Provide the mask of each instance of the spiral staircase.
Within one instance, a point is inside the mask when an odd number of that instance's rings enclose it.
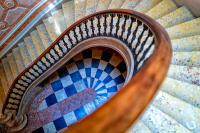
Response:
[[[179,7],[171,0],[71,0],[62,3],[62,8],[52,11],[50,16],[42,20],[41,24],[36,25],[34,30],[30,31],[28,36],[1,59],[0,68],[0,98],[2,109],[2,114],[0,118],[0,122],[7,127],[6,131],[31,132],[45,132],[47,133],[59,131],[68,132],[123,132],[128,129],[130,133],[169,133],[173,132],[182,133],[200,133],[200,52],[200,19],[195,17],[185,6]],[[53,120],[34,128],[29,128],[29,116],[33,102],[37,95],[43,92],[46,85],[42,81],[46,79],[50,79],[45,82],[51,83],[53,90],[52,96],[59,90],[57,82],[64,80],[65,88],[71,88],[61,91],[66,91],[56,101],[62,101],[85,91],[86,97],[90,100],[76,109],[72,110]],[[163,26],[171,39],[172,49],[173,50],[171,62],[167,76],[158,91],[157,90],[165,76],[171,56],[170,49],[170,42],[166,33],[160,25]],[[50,96],[46,96],[34,111],[39,112],[47,108],[48,100]],[[59,121],[64,121],[65,124],[59,127]],[[108,9],[130,9],[128,10],[106,10]],[[68,84],[70,74],[72,83]],[[156,95],[150,104],[149,103],[155,94]],[[135,97],[137,104],[132,101]],[[155,23],[152,18],[160,24]],[[132,13],[130,10],[137,11]],[[78,76],[76,72],[81,73]],[[112,108],[113,112],[109,112]],[[157,73],[150,72],[150,70]],[[76,87],[70,86],[72,84]]]

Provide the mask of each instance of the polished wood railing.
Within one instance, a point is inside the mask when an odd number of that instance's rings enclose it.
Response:
[[[4,105],[3,112],[5,119],[11,112],[12,116],[10,119],[15,126],[21,116],[25,116],[21,110],[23,99],[27,91],[40,83],[42,77],[54,67],[58,63],[69,54],[72,49],[73,49],[83,41],[89,39],[97,37],[108,37],[120,40],[122,42],[129,48],[134,58],[134,67],[133,78],[115,95],[107,102],[90,115],[84,118],[75,124],[69,127],[66,131],[71,133],[80,132],[116,132],[124,132],[139,116],[152,99],[162,82],[165,76],[169,66],[171,58],[171,44],[168,35],[162,27],[152,19],[140,13],[129,10],[107,10],[89,15],[75,23],[67,29],[55,40],[51,46],[47,49],[15,79],[9,91],[8,96]]]

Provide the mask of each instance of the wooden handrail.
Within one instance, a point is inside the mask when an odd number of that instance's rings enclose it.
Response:
[[[140,70],[135,67],[135,74],[131,80],[106,103],[91,114],[68,128],[65,132],[75,133],[76,132],[115,132],[124,132],[136,120],[146,107],[149,103],[155,94],[162,82],[167,72],[170,63],[172,51],[171,50],[171,44],[168,36],[164,29],[157,23],[152,19],[146,15],[130,10],[120,9],[118,10],[107,10],[95,13],[85,17],[75,23],[63,32],[51,45],[48,49],[47,49],[33,62],[16,78],[11,86],[5,103],[2,112],[5,113],[5,109],[10,107],[6,105],[13,104],[9,102],[9,98],[14,99],[10,94],[15,94],[20,96],[20,103],[16,105],[16,110],[15,107],[15,102],[13,109],[17,113],[13,116],[19,115],[18,111],[22,98],[27,90],[28,86],[44,72],[48,69],[55,65],[59,59],[64,57],[65,52],[63,50],[58,44],[61,41],[65,43],[62,45],[67,47],[69,52],[72,49],[68,47],[68,44],[64,40],[65,36],[68,36],[68,41],[72,44],[76,45],[81,42],[77,38],[75,28],[88,21],[93,21],[92,18],[100,16],[104,16],[112,14],[118,15],[118,23],[121,15],[135,19],[139,22],[146,26],[150,33],[149,35],[152,35],[154,40],[153,42],[154,48],[152,55],[145,61]],[[116,34],[114,35],[110,35],[111,37],[115,37],[125,43],[129,42]],[[72,32],[75,34],[74,40],[70,39],[69,33]],[[56,46],[60,48],[58,49],[64,53],[60,56],[58,51],[54,50]],[[51,63],[49,58],[45,57],[48,53],[55,63]],[[42,60],[44,57],[51,66],[47,66]],[[25,73],[31,73],[34,79],[30,79]],[[99,32],[99,36],[108,36],[105,30],[104,34]],[[37,63],[42,63],[46,69],[44,69]],[[20,92],[20,94],[13,91],[17,88]],[[21,85],[23,89],[16,87],[16,85]],[[90,29],[94,32],[93,25],[91,25]],[[94,33],[93,34],[88,37],[90,38],[95,37]],[[135,65],[136,64],[140,63],[140,61],[136,61]],[[82,37],[81,41],[87,39]],[[33,73],[29,70],[34,69]],[[21,79],[24,75],[25,79]],[[119,30],[119,25],[116,24]],[[133,55],[136,57],[139,55]],[[43,72],[37,71],[39,70]]]

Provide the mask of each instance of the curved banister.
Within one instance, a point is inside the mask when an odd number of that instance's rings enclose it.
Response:
[[[119,39],[126,44],[133,52],[135,59],[134,76],[129,82],[106,103],[90,115],[70,127],[65,131],[70,133],[81,132],[124,132],[139,116],[152,99],[163,80],[169,67],[172,52],[169,37],[163,28],[151,18],[143,14],[129,10],[119,9],[121,10],[107,10],[95,13],[85,17],[75,23],[67,29],[33,62],[16,78],[11,86],[5,103],[2,112],[5,114],[11,111],[14,117],[20,115],[18,111],[23,97],[29,86],[46,71],[67,54],[73,47],[75,45],[86,39],[98,36],[108,36]],[[143,30],[139,37],[138,41],[134,49],[132,46],[133,40],[135,40],[138,30],[137,28],[142,25],[143,26]],[[129,18],[131,21],[127,33],[127,39],[123,38],[125,30],[126,22]],[[144,46],[150,37],[154,37],[151,43],[144,51]],[[148,35],[144,41],[140,42],[145,31],[148,31]],[[93,24],[94,19],[97,19],[97,34],[95,34],[95,28]],[[149,58],[145,58],[147,54],[154,45],[154,48]],[[137,25],[136,29],[132,30],[132,26],[133,22],[137,22]],[[143,52],[141,58],[138,57],[140,53],[135,53],[139,46],[139,52]],[[124,25],[123,23],[120,28],[120,22],[122,15],[124,18]],[[112,23],[115,16],[117,16],[117,22],[115,25]],[[110,25],[108,25],[106,18],[111,17]],[[116,33],[112,34],[113,30],[113,26],[116,26]],[[107,33],[107,27],[110,26],[110,32]],[[121,36],[117,34],[121,27]],[[83,37],[83,32],[86,32],[86,37]],[[84,31],[80,27],[85,25]],[[103,17],[103,25],[100,20]],[[131,41],[127,40],[131,35]],[[17,100],[20,102],[13,102],[13,100]],[[89,35],[89,30],[91,30],[91,35]],[[79,32],[75,31],[78,27]],[[101,32],[102,27],[105,31]],[[90,22],[90,26],[86,25]],[[73,34],[73,37],[70,35]]]

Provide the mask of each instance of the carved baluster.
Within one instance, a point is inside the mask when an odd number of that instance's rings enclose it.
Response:
[[[137,24],[136,28],[133,33],[132,35],[131,44],[130,42],[131,46],[136,37],[136,34],[138,30],[139,26],[143,25],[141,24],[143,23],[137,20]],[[132,46],[132,48],[133,48],[133,47]]]
[[[120,26],[119,27],[120,20],[122,16],[123,15],[117,14],[117,19],[116,28],[116,32],[114,36],[118,38],[119,38],[118,35],[118,33]]]
[[[90,37],[94,37],[95,36],[94,29],[95,31],[94,24],[94,18],[91,18],[90,20],[91,24],[90,28],[92,29],[92,36]]]
[[[123,37],[125,31],[125,27],[127,22],[128,16],[125,15],[124,18],[125,18],[124,22],[122,26],[122,31],[120,39],[123,40],[124,40]]]
[[[81,24],[77,26],[79,27],[79,33],[81,36],[81,40],[79,41],[84,40],[83,36],[83,32],[81,28]]]
[[[107,17],[108,17],[105,13],[104,18],[104,22],[103,27],[104,25],[104,31],[103,35],[106,36],[107,34],[106,29],[107,31]]]
[[[131,19],[130,17],[131,21],[130,26],[129,25],[126,41],[125,39],[126,45],[127,43],[129,47],[131,45],[131,43],[128,43],[128,39],[131,34],[131,30],[134,22],[136,22],[136,19],[131,17]]]
[[[84,22],[85,26],[85,29],[87,36],[86,38],[89,38],[89,31],[87,27],[87,24],[88,20]]]
[[[114,14],[110,14],[111,18],[111,21],[109,25],[110,26],[110,30],[109,35],[112,36],[112,31],[114,26],[113,25],[113,19],[115,15]]]
[[[76,41],[74,44],[78,44],[79,43],[78,36],[76,33],[76,28],[77,27],[73,28],[73,31],[72,29],[74,36],[74,37]]]
[[[97,20],[98,24],[97,22],[98,34],[96,35],[100,36],[101,34],[101,27],[100,20],[101,16],[97,16],[97,18],[98,22]]]

